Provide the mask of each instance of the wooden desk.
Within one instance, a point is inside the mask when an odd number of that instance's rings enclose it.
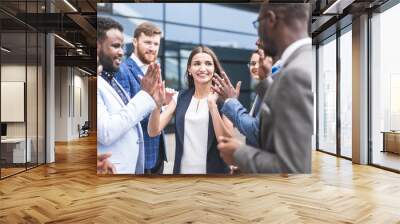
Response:
[[[390,132],[380,132],[383,133],[383,152],[391,152],[393,153],[400,154],[400,131],[395,131],[397,132],[388,131]]]

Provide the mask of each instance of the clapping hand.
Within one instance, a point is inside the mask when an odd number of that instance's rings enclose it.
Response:
[[[150,64],[146,72],[146,73],[141,80],[141,89],[147,92],[149,95],[154,96],[155,92],[159,89],[161,84],[160,75],[161,72],[159,64]]]
[[[116,173],[116,169],[114,165],[109,161],[108,160],[109,156],[110,158],[112,154],[109,151],[108,153],[98,154],[97,157],[97,173],[100,174],[114,174]]]
[[[217,93],[211,89],[211,90],[207,97],[207,100],[209,107],[215,105],[216,105],[216,103],[219,97]]]
[[[176,91],[174,89],[170,88],[165,88],[165,96],[164,105],[168,105],[171,101],[173,98],[173,97],[176,93]]]
[[[259,64],[258,75],[260,79],[261,80],[265,79],[271,72],[271,70],[273,62],[272,58],[268,56],[265,56],[264,52],[262,49],[258,49],[257,52],[259,55]]]
[[[235,165],[234,163],[234,159],[233,155],[236,150],[238,149],[241,144],[238,140],[232,137],[228,137],[220,136],[218,139],[219,145],[218,143],[218,148],[220,152],[220,155],[227,165]]]
[[[155,92],[153,96],[153,100],[154,99],[156,103],[158,108],[161,108],[163,106],[166,96],[165,83],[164,81],[160,84],[156,84],[158,85],[158,89]]]
[[[231,175],[238,174],[241,172],[239,168],[236,166],[232,165],[228,166],[230,167],[230,173]]]
[[[215,84],[212,88],[224,101],[229,98],[238,98],[240,93],[241,81],[237,82],[236,88],[234,88],[225,72],[220,73],[222,77],[221,77],[217,74],[214,75],[213,80]]]

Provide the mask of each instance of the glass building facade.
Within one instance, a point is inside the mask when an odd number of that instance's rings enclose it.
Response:
[[[249,10],[252,6],[248,4],[229,4],[229,7],[223,4],[201,3],[157,3],[152,4],[140,3],[98,3],[97,8],[98,12],[98,16],[110,17],[121,23],[124,28],[124,37],[126,57],[132,53],[132,45],[133,33],[135,29],[141,22],[150,21],[159,27],[163,33],[159,55],[159,61],[162,67],[162,75],[166,82],[166,86],[178,90],[185,88],[188,84],[185,76],[188,56],[193,48],[199,45],[205,45],[211,47],[215,52],[220,60],[225,71],[230,77],[233,84],[241,80],[242,84],[240,100],[248,109],[251,105],[251,94],[252,88],[249,71],[247,65],[251,53],[256,47],[255,43],[257,39],[257,31],[253,28],[252,23],[258,16],[258,5],[253,5],[253,10]]]

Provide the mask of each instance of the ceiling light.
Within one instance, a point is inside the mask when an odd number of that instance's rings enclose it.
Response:
[[[72,4],[67,1],[69,0],[64,0],[64,1],[74,12],[78,12],[78,11]]]
[[[75,48],[75,45],[74,45],[68,41],[56,34],[53,35],[68,45],[73,48]]]
[[[83,55],[83,50],[79,48],[77,48],[76,51],[78,54],[79,55]]]
[[[344,9],[354,2],[356,0],[337,0],[325,10],[324,11],[322,14],[342,14]]]
[[[87,71],[82,69],[78,67],[78,71],[79,70],[84,73],[88,75],[93,75]]]
[[[12,51],[4,47],[1,47],[1,51],[3,51],[7,53],[10,53]]]

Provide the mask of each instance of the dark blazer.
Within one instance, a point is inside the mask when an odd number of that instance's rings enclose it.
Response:
[[[265,94],[260,109],[260,149],[246,145],[242,145],[235,151],[234,156],[235,162],[243,172],[262,173],[311,173],[311,139],[313,131],[313,95],[311,87],[311,78],[314,73],[312,62],[312,50],[310,44],[301,47],[294,51],[284,63],[280,72],[275,75],[272,85],[268,85],[267,80],[261,81],[257,87],[257,93],[260,95]]]
[[[175,136],[176,146],[174,166],[173,173],[178,174],[180,173],[184,142],[185,125],[185,115],[191,101],[192,97],[194,93],[194,87],[189,89],[183,90],[179,93],[175,113]],[[217,147],[217,140],[214,131],[213,124],[211,120],[211,113],[208,128],[207,158],[206,170],[207,174],[229,173],[229,168],[222,159],[219,154]],[[220,109],[220,105],[218,108]]]

